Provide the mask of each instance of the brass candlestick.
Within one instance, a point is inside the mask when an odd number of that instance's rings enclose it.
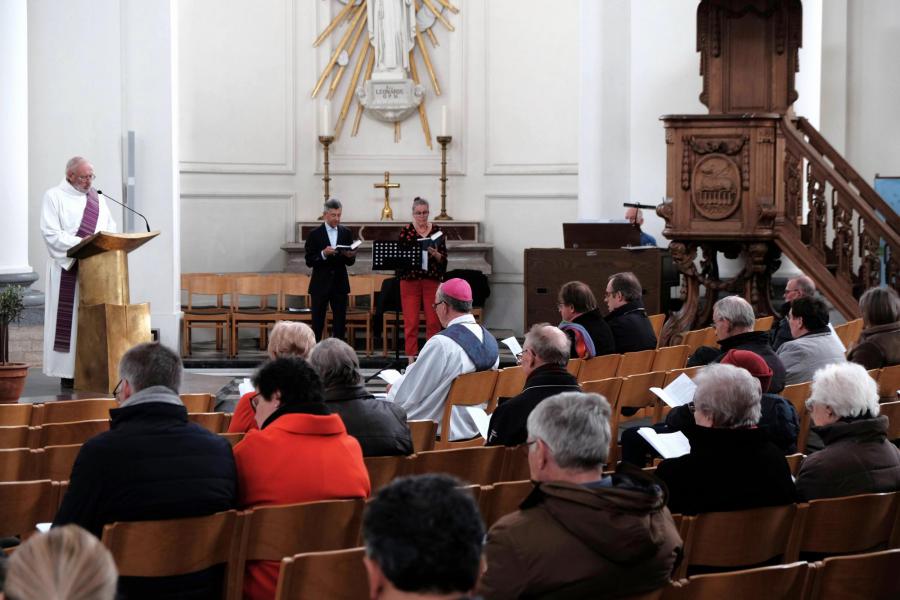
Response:
[[[439,215],[434,218],[434,220],[454,220],[446,213],[446,193],[447,171],[447,145],[452,141],[452,136],[438,135],[436,139],[441,146],[441,210]]]
[[[321,135],[317,137],[319,141],[323,146],[324,153],[323,168],[323,176],[322,180],[324,184],[324,199],[326,203],[330,198],[330,182],[331,180],[329,166],[330,168],[329,157],[329,146],[335,139],[333,135]],[[317,219],[322,220],[323,216],[320,215]]]

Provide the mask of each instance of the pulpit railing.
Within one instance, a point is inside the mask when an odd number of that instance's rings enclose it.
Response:
[[[784,185],[784,213],[776,219],[776,235],[779,246],[801,269],[815,280],[821,290],[847,319],[858,315],[857,297],[866,289],[881,284],[883,267],[886,283],[896,288],[900,279],[900,218],[805,118],[791,119],[784,117],[781,123],[784,145],[783,175],[779,184]]]

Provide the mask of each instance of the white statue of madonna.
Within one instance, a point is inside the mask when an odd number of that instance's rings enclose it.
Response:
[[[369,36],[375,51],[375,57],[372,80],[402,80],[408,78],[409,60],[409,52],[413,49],[416,26],[414,0],[367,0],[367,24]]]

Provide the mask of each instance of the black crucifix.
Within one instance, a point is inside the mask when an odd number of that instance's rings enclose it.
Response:
[[[384,172],[384,183],[377,183],[373,184],[373,187],[378,188],[383,188],[385,197],[384,198],[385,202],[381,212],[381,220],[393,220],[393,212],[390,203],[390,190],[393,188],[399,188],[400,184],[390,182],[390,173],[387,171]]]

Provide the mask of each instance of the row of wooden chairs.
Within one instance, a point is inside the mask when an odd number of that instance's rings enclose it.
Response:
[[[38,426],[58,423],[109,418],[109,410],[119,406],[114,398],[92,398],[88,399],[69,400],[37,403],[0,404],[0,426]],[[200,413],[213,412],[215,408],[215,397],[211,394],[181,394],[180,398],[190,413]]]

